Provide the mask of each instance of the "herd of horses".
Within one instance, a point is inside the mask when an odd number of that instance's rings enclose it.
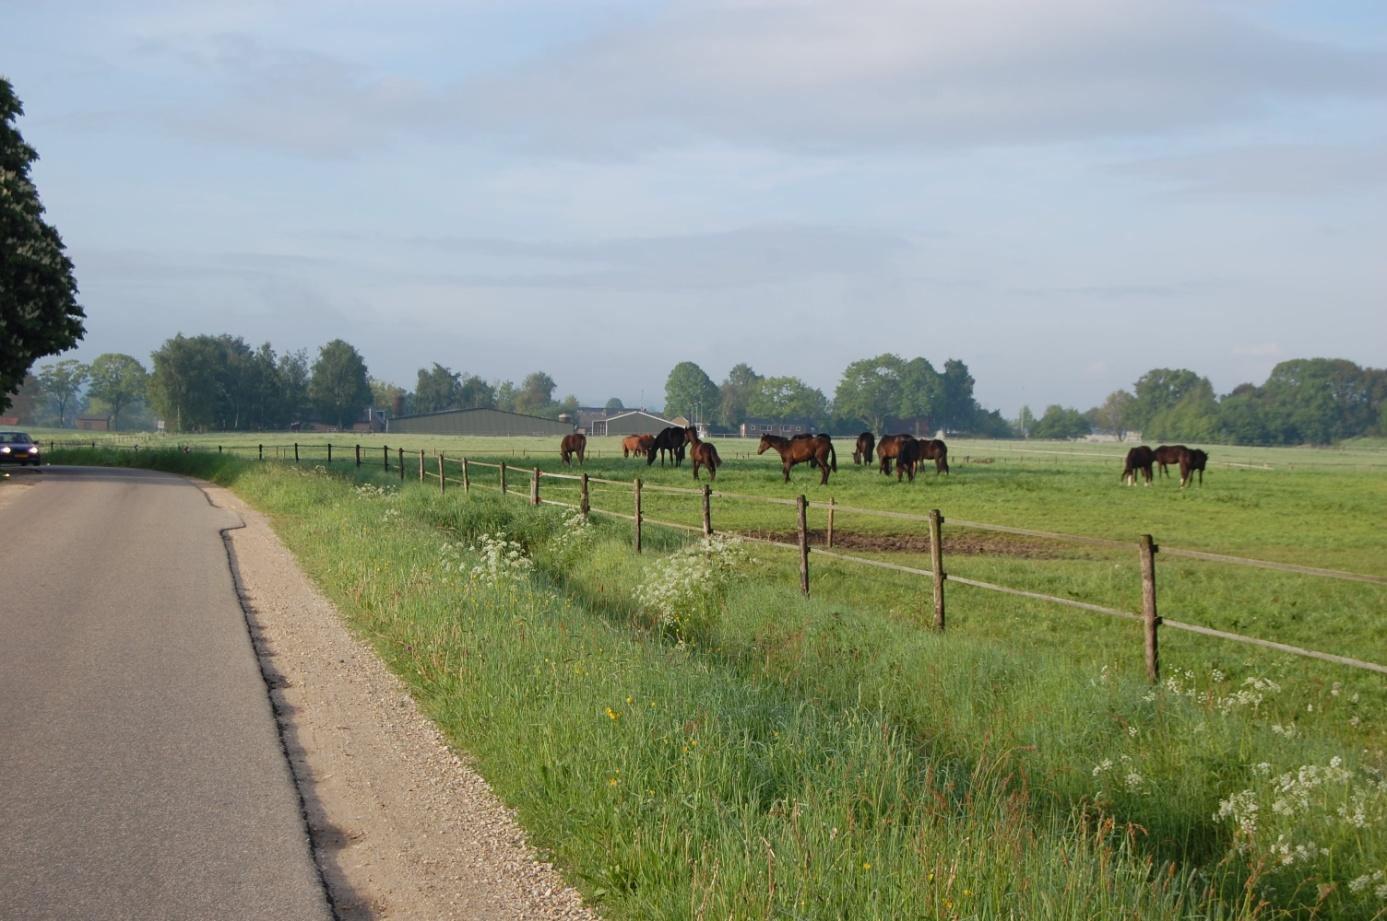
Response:
[[[1128,485],[1135,485],[1138,473],[1143,474],[1145,485],[1150,486],[1153,479],[1153,466],[1158,466],[1162,475],[1169,476],[1168,465],[1178,464],[1180,471],[1180,489],[1187,486],[1194,472],[1198,471],[1201,485],[1208,458],[1207,452],[1197,448],[1192,449],[1182,445],[1161,445],[1154,449],[1142,444],[1130,449],[1125,458],[1122,479]]]
[[[889,476],[894,464],[898,483],[905,475],[913,483],[917,466],[924,461],[934,461],[936,476],[950,474],[947,444],[941,439],[919,439],[907,434],[883,435],[878,441],[870,431],[858,435],[853,452],[854,464],[871,466],[874,454],[881,474]],[[687,453],[691,458],[694,479],[699,479],[700,470],[706,468],[712,481],[722,463],[714,444],[701,440],[695,427],[669,426],[657,434],[629,435],[622,442],[623,457],[645,457],[649,466],[658,458],[664,467],[667,458],[673,466],[681,466]],[[1125,457],[1122,477],[1125,484],[1134,486],[1139,472],[1149,487],[1153,479],[1153,467],[1158,466],[1163,475],[1169,476],[1168,465],[1179,465],[1181,489],[1187,486],[1197,471],[1201,487],[1209,455],[1205,450],[1178,445],[1161,445],[1154,449],[1144,445],[1130,449]],[[837,472],[836,450],[830,436],[823,433],[800,433],[789,438],[768,434],[762,436],[756,454],[774,450],[781,458],[785,483],[790,481],[790,469],[803,462],[820,471],[820,485],[826,485],[831,472]],[[575,456],[581,465],[585,460],[586,438],[581,432],[562,437],[560,452],[562,463],[569,465]]]

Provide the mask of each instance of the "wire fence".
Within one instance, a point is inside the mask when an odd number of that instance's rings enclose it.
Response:
[[[492,462],[395,448],[296,443],[291,445],[217,446],[217,453],[254,454],[258,460],[348,462],[356,466],[377,465],[399,478],[437,483],[441,496],[450,488],[490,490],[525,501],[534,506],[549,505],[577,510],[585,519],[594,514],[631,523],[633,550],[643,552],[643,529],[648,525],[706,537],[714,534],[714,499],[725,508],[751,504],[794,508],[793,541],[746,531],[729,532],[754,544],[793,551],[798,559],[801,591],[808,597],[811,590],[810,553],[845,564],[887,570],[932,581],[934,629],[946,629],[946,585],[952,584],[1099,614],[1140,624],[1147,676],[1154,684],[1160,677],[1159,631],[1161,627],[1387,675],[1387,665],[1162,617],[1157,613],[1156,554],[1312,577],[1387,586],[1387,577],[1172,547],[1159,547],[1150,534],[1133,542],[956,519],[948,521],[951,527],[1114,550],[1135,551],[1142,589],[1141,610],[1130,610],[946,573],[944,562],[943,515],[937,508],[927,515],[826,502],[823,506],[827,523],[818,546],[812,547],[807,522],[808,501],[804,495],[791,499],[716,491],[709,485],[694,489],[646,483],[638,477],[628,481],[601,478],[582,473],[552,472],[504,461]],[[931,562],[927,569],[835,550],[835,519],[841,514],[869,516],[925,525]],[[698,525],[647,515],[646,495],[688,498],[694,504]],[[628,512],[593,504],[594,485],[608,498],[626,494]],[[83,441],[49,442],[52,447],[93,448],[100,446],[140,450],[138,446]],[[545,480],[555,489],[567,489],[563,499],[545,495]]]

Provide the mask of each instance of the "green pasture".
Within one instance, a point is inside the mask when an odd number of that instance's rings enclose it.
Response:
[[[1093,614],[951,586],[948,633],[927,631],[929,581],[811,559],[814,598],[798,595],[792,553],[758,548],[731,583],[674,632],[636,596],[689,536],[648,526],[642,556],[631,552],[629,522],[603,518],[575,545],[560,508],[535,509],[477,484],[471,494],[417,482],[417,455],[404,483],[378,466],[254,464],[238,455],[127,450],[55,454],[54,462],[148,463],[225,481],[261,508],[359,632],[376,645],[454,741],[468,751],[574,882],[611,917],[1004,918],[1381,918],[1386,904],[1371,877],[1387,860],[1383,676],[1163,631],[1166,682],[1153,690],[1143,680],[1138,628]],[[1175,547],[1149,520],[1184,526],[1178,543],[1216,551],[1222,513],[1272,537],[1282,515],[1338,497],[1342,527],[1306,531],[1319,565],[1351,566],[1373,529],[1357,521],[1380,492],[1370,470],[1297,460],[1296,470],[1212,468],[1203,490],[1124,488],[1101,456],[989,463],[956,463],[953,477],[901,485],[842,463],[830,486],[837,502],[897,510],[942,508],[946,517],[1119,537],[1148,530]],[[1210,564],[1159,559],[1162,612],[1169,617],[1244,617],[1243,628],[1380,661],[1380,597],[1339,593],[1371,587],[1247,569],[1236,583]],[[1134,556],[1078,546],[1042,553],[1027,537],[1024,550],[986,545],[945,558],[948,569],[1062,595],[1107,598],[1135,610]],[[824,494],[798,467],[788,487],[765,459],[731,458],[718,484],[737,493],[783,498],[805,492],[820,510]],[[522,544],[536,571],[494,586],[468,576],[482,535],[500,531]],[[792,508],[715,506],[715,527],[781,528]],[[429,441],[411,447],[557,470],[555,459]],[[647,494],[647,515],[696,519],[695,496]],[[636,464],[593,456],[589,474],[628,480]],[[901,533],[898,521],[860,526],[846,515],[838,527],[877,536]],[[1263,493],[1252,505],[1217,502],[1234,482]],[[651,484],[688,485],[688,472],[640,468]],[[630,489],[615,486],[593,502],[626,512]],[[1064,507],[1054,491],[1083,506],[1062,528],[1046,519]],[[567,500],[575,487],[549,477],[542,495]],[[1250,804],[1260,804],[1260,824],[1240,832]]]

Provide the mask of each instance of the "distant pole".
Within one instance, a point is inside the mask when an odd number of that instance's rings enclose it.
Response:
[[[405,480],[405,469],[403,463],[403,448],[401,447],[397,449],[398,455],[397,459],[398,463],[399,477],[402,482]]]
[[[826,533],[826,548],[833,549],[834,527],[834,517],[835,513],[834,508],[835,502],[833,497],[830,497],[828,503]]]
[[[580,483],[580,512],[585,522],[589,519],[590,509],[590,502],[589,479],[588,474],[582,473]]]
[[[420,483],[425,480],[425,450],[420,448],[418,458],[418,471]]]
[[[642,508],[641,495],[642,481],[638,476],[633,482],[634,508],[634,549],[637,554],[642,553]]]
[[[441,452],[437,457],[437,462],[440,491],[440,496],[444,496],[446,489],[445,461],[444,456]]]
[[[934,613],[934,628],[942,632],[945,628],[945,608],[944,587],[945,575],[943,567],[942,544],[942,526],[943,520],[940,510],[934,509],[929,512],[929,523],[931,566],[933,573]]]
[[[263,444],[258,444],[258,459],[262,462],[264,459],[264,453],[263,448],[264,448]]]
[[[390,469],[389,464],[389,450],[388,445],[382,445],[383,455],[383,461],[384,469],[388,471]]]
[[[299,456],[299,445],[296,441],[293,445],[294,451],[294,460],[295,464],[298,464],[300,459]]]
[[[507,493],[507,477],[506,479],[507,466],[504,460],[499,463],[500,490],[503,495]]]
[[[327,464],[331,465],[332,461],[332,446],[331,442],[327,442]]]
[[[711,514],[711,487],[705,484],[703,487],[701,500],[702,510],[702,516],[703,534],[705,538],[711,537],[712,533]]]
[[[1154,684],[1159,682],[1159,656],[1157,634],[1160,619],[1157,612],[1155,570],[1154,558],[1158,550],[1151,535],[1147,534],[1141,536],[1139,547],[1141,566],[1145,653],[1148,680]]]
[[[802,494],[796,498],[798,540],[800,559],[800,579],[802,592],[807,598],[810,594],[809,581],[809,549],[808,542],[807,509],[808,503],[806,497]]]
[[[464,456],[461,462],[463,483],[464,493],[470,493],[470,475],[468,459]]]
[[[361,456],[361,448],[360,444],[355,444],[355,466],[360,467],[362,463]]]

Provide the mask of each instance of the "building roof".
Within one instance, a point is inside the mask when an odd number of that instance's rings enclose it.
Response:
[[[675,425],[674,421],[643,410],[630,410],[609,416],[604,420],[609,423],[615,421],[635,416],[641,416],[659,422],[667,427]]]

